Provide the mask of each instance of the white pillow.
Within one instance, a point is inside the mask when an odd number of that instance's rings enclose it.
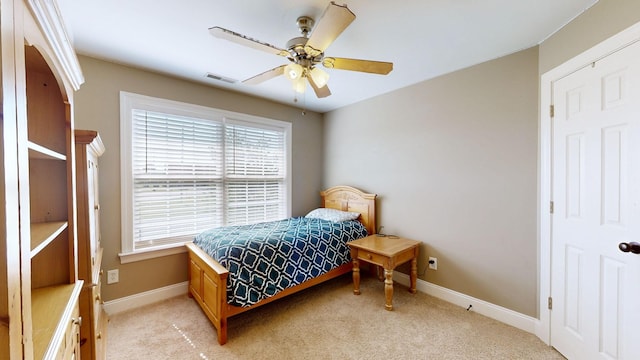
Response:
[[[330,221],[335,222],[339,222],[353,220],[357,220],[361,213],[355,212],[351,212],[343,211],[335,209],[327,208],[317,208],[308,213],[305,217],[308,218],[316,218]]]

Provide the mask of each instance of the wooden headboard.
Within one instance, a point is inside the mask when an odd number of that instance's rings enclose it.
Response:
[[[376,205],[375,201],[377,194],[368,194],[349,186],[336,186],[321,192],[321,207],[336,209],[344,211],[357,212],[361,214],[359,219],[366,228],[369,234],[372,235],[376,233]]]

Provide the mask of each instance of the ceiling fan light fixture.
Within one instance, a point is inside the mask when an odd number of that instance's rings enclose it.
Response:
[[[327,85],[329,78],[329,74],[319,68],[315,67],[313,67],[309,73],[311,78],[318,88],[321,88]]]
[[[294,81],[301,78],[304,70],[302,66],[298,64],[294,63],[289,63],[291,64],[286,65],[284,69],[285,76],[289,79],[289,80]]]
[[[292,81],[293,88],[295,91],[296,92],[302,94],[305,92],[306,88],[306,78],[302,77],[300,77]]]

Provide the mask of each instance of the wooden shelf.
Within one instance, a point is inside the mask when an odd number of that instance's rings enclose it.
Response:
[[[46,287],[32,290],[31,297],[34,354],[34,358],[38,359],[52,358],[50,346],[60,344],[65,333],[68,324],[64,320],[71,320],[72,313],[82,287],[83,283],[81,280],[73,284],[66,284]]]
[[[55,151],[42,146],[30,141],[28,143],[29,153],[29,157],[33,159],[57,160],[62,160],[62,161],[66,160],[66,156]]]
[[[68,222],[64,221],[59,222],[31,223],[31,259],[36,255],[43,249],[52,241],[63,231],[68,227]]]

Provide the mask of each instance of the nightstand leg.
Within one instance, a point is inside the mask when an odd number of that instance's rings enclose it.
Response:
[[[417,274],[417,256],[412,259],[411,264],[410,282],[410,286],[409,290],[413,295],[417,292],[416,288]]]
[[[391,311],[393,308],[392,304],[393,290],[393,279],[392,281],[393,274],[393,270],[391,269],[386,269],[384,270],[385,278],[385,299],[386,297],[385,309]]]
[[[359,284],[360,286],[360,275],[359,260],[355,257],[353,257],[353,264],[352,275],[354,287],[353,291],[354,295],[360,295]]]

